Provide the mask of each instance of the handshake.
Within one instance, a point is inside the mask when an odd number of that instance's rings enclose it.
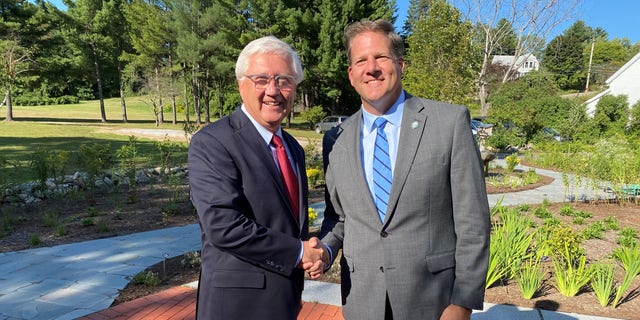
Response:
[[[330,256],[328,250],[322,242],[316,237],[312,237],[307,241],[303,241],[303,257],[298,267],[304,269],[311,279],[316,279],[321,276],[330,264]]]

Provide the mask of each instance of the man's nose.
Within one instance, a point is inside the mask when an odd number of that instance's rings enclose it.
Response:
[[[265,88],[267,94],[272,95],[278,95],[280,92],[280,90],[277,85],[275,78],[271,78],[268,83],[266,89]]]

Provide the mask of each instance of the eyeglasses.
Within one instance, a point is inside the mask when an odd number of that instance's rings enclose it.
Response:
[[[254,84],[255,89],[262,90],[266,89],[273,78],[275,81],[276,88],[283,91],[289,91],[296,87],[296,81],[293,76],[283,75],[268,76],[266,75],[245,75],[245,77],[249,78]]]

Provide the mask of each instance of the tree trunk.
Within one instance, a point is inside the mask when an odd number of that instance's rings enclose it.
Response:
[[[172,113],[173,118],[172,120],[172,124],[177,124],[177,106],[175,94],[171,96],[172,102]]]
[[[6,104],[7,108],[7,114],[5,120],[6,121],[13,121],[12,105],[11,94],[11,87],[9,84],[7,87],[5,99]]]
[[[158,67],[155,67],[156,81],[156,89],[158,101],[158,117],[157,117],[159,122],[162,123],[164,122],[163,105],[162,95],[161,93],[159,81],[160,76]]]
[[[126,104],[124,90],[124,84],[122,80],[122,68],[121,63],[122,62],[118,61],[118,68],[120,96],[122,111],[122,119],[123,123],[127,123],[128,121]]]
[[[194,100],[194,107],[196,119],[196,123],[199,127],[201,124],[201,105],[200,92],[198,83],[198,79],[196,76],[195,70],[194,69],[192,76],[192,93]]]
[[[101,117],[101,122],[106,123],[107,121],[105,109],[103,92],[102,87],[101,75],[99,65],[99,56],[95,44],[92,44],[94,59],[94,65],[98,90],[98,95],[100,107]]]
[[[185,106],[185,122],[188,123],[189,123],[189,104],[188,85],[186,80],[184,83],[184,88]]]
[[[204,98],[205,116],[205,124],[209,124],[210,122],[211,117],[210,112],[210,95],[208,92],[203,94]]]

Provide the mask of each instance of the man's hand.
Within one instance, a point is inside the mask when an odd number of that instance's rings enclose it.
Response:
[[[452,304],[450,304],[444,311],[441,317],[440,316],[440,320],[469,320],[472,312],[470,309],[460,306]]]
[[[312,237],[307,241],[303,241],[303,256],[300,265],[301,268],[305,269],[305,270],[311,279],[316,279],[320,277],[323,273],[326,268],[329,264],[329,255],[327,250],[323,243],[316,237]]]

